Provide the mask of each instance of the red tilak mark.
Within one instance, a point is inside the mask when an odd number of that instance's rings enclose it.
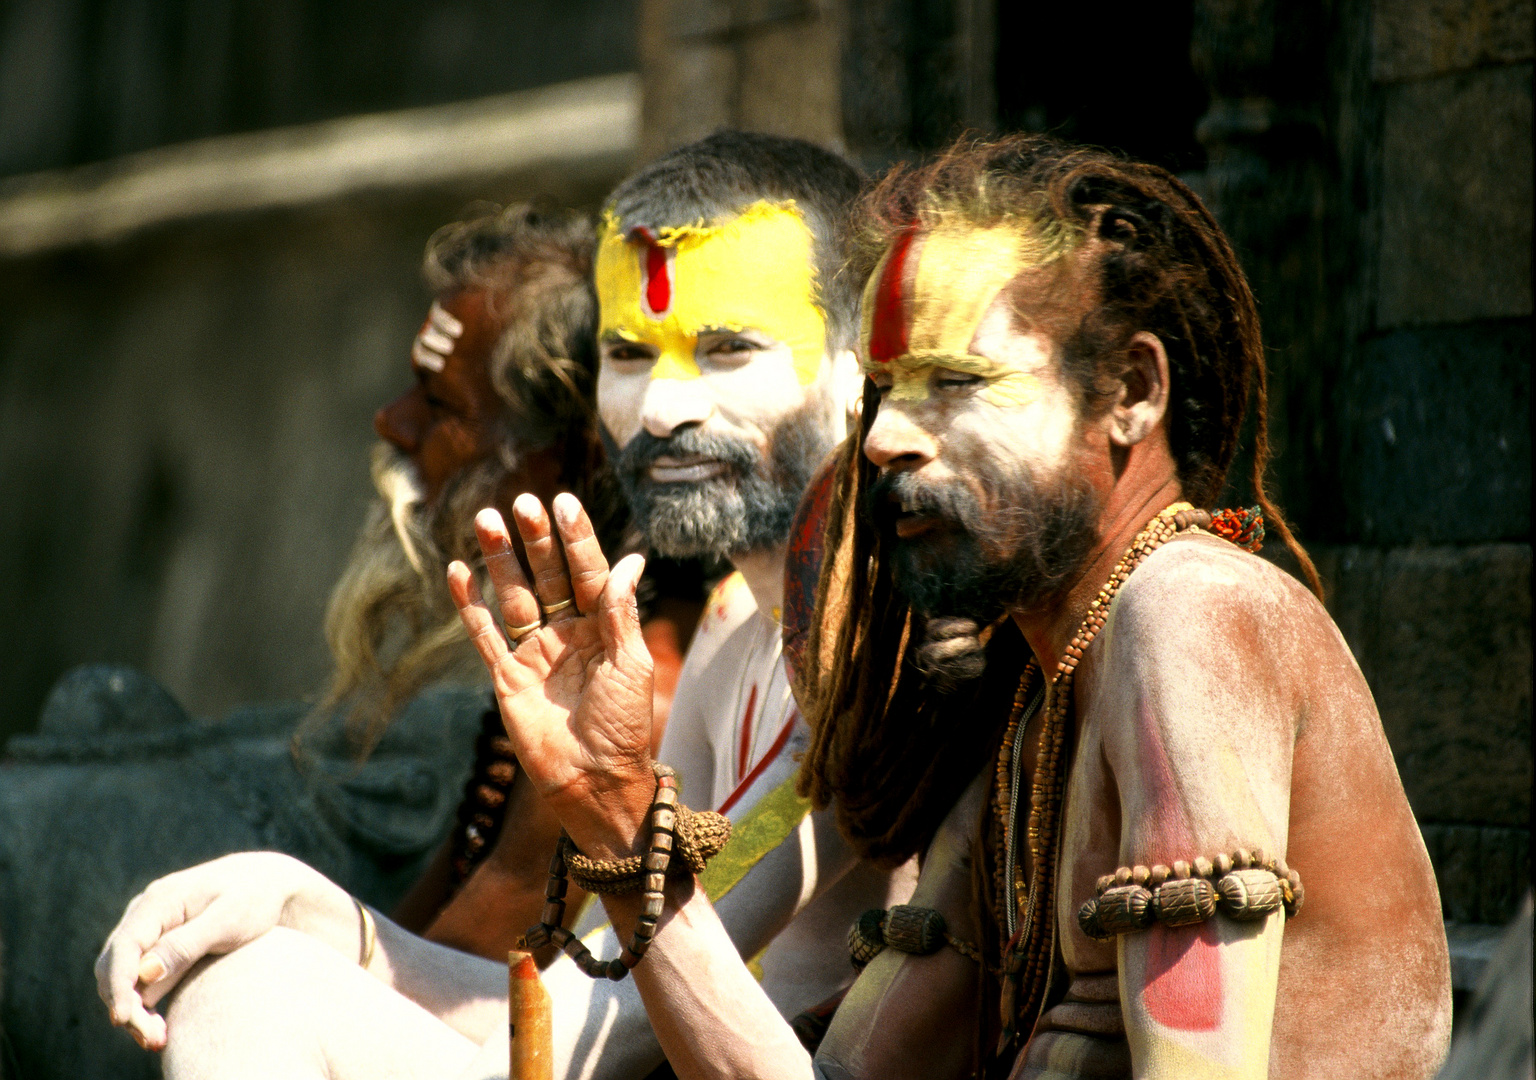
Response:
[[[650,311],[657,316],[663,316],[670,307],[672,292],[666,249],[647,239],[646,264],[646,298]]]
[[[757,687],[755,682],[751,689],[741,729],[741,737],[738,755],[738,768],[736,776],[740,777],[744,775],[748,768],[750,751],[752,742],[752,723],[757,693]]]
[[[1216,924],[1211,920],[1194,927],[1171,928],[1156,924],[1148,930],[1147,983],[1142,994],[1143,1002],[1151,1017],[1164,1026],[1183,1031],[1199,1032],[1215,1030],[1220,1023],[1222,1012],[1222,985]]]
[[[907,255],[916,233],[916,229],[908,229],[897,240],[883,270],[876,294],[869,346],[869,360],[883,363],[905,354],[909,345],[903,300],[902,286]]]
[[[742,780],[731,794],[720,806],[718,812],[724,814],[728,813],[731,809],[757,780],[766,769],[782,752],[799,717],[797,708],[792,710],[781,731],[768,751],[747,776]]]

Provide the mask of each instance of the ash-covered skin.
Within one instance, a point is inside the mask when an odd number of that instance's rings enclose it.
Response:
[[[1107,625],[1077,673],[1073,755],[1063,816],[1061,879],[1054,899],[1068,981],[1064,1000],[1045,1014],[1016,1075],[1191,1077],[1432,1077],[1449,1037],[1448,961],[1429,864],[1368,691],[1336,627],[1298,581],[1222,540],[1177,538],[1147,559],[1118,594]],[[989,501],[998,476],[1009,477],[1009,498],[1039,499],[1077,479],[1103,499],[1090,569],[1104,574],[1145,517],[1179,497],[1164,431],[1168,375],[1157,339],[1139,334],[1144,382],[1095,412],[1064,378],[1052,347],[1071,317],[1042,320],[1008,295],[1042,295],[1024,273],[994,299],[960,365],[937,356],[863,367],[885,394],[864,450],[885,475],[883,492],[913,495],[905,511],[884,509],[899,543],[895,566],[938,565],[954,549],[951,518],[1008,522]],[[1240,923],[1221,917],[1201,926],[1152,930],[1101,943],[1082,936],[1075,915],[1099,876],[1123,865],[1167,865],[1242,847],[1284,858],[1303,875],[1308,900],[1299,918]],[[1015,619],[1049,667],[1080,616],[1040,618],[1016,606]],[[901,1065],[836,1026],[823,1053],[858,1045],[870,1076]],[[1030,395],[988,395],[990,380],[1006,374]],[[927,379],[923,393],[893,391],[919,375]]]
[[[1116,976],[1115,999],[1060,1007],[1030,1049],[1030,1067],[1082,1048],[1121,1013],[1131,1055],[1148,1076],[1432,1077],[1449,1037],[1448,961],[1428,862],[1365,682],[1328,614],[1299,583],[1271,565],[1213,537],[1180,537],[1152,554],[1126,583],[1077,675],[1078,745],[1067,792],[1057,916],[1073,992]],[[1074,915],[1100,875],[1120,865],[1151,865],[1232,851],[1239,846],[1282,857],[1303,876],[1307,900],[1299,916],[1242,924],[1220,917],[1199,927],[1151,930],[1102,943],[1082,936]]]
[[[1033,610],[1057,595],[1077,577],[1094,545],[1101,506],[1078,461],[1078,396],[1053,358],[1051,339],[1042,331],[1023,328],[1012,290],[1005,285],[985,308],[963,358],[899,358],[883,365],[864,364],[869,377],[881,391],[881,407],[865,441],[865,454],[882,469],[864,509],[883,532],[895,583],[926,621],[915,661],[940,690],[956,686],[981,673],[979,630],[1009,610]],[[903,379],[925,379],[925,393],[896,395]],[[990,392],[1002,381],[1012,389],[1006,396]]]

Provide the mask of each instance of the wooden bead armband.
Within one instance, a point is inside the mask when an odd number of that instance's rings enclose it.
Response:
[[[950,934],[944,916],[935,909],[906,905],[896,905],[888,909],[872,909],[863,913],[850,929],[848,940],[850,958],[854,966],[861,970],[887,946],[912,955],[930,955],[947,944],[974,962],[982,963],[981,953],[975,946]]]
[[[1122,867],[1098,880],[1095,897],[1085,902],[1078,911],[1078,924],[1087,937],[1102,941],[1150,927],[1155,921],[1170,927],[1194,925],[1212,918],[1218,911],[1235,921],[1259,920],[1282,908],[1289,918],[1299,913],[1304,895],[1300,876],[1281,859],[1268,859],[1262,850],[1239,849],[1230,855],[1221,854],[1212,859],[1198,858],[1192,863],[1177,861],[1172,865]]]
[[[621,980],[642,960],[654,937],[664,907],[666,876],[675,850],[692,873],[703,869],[704,862],[722,848],[730,833],[730,821],[713,812],[696,813],[679,804],[675,771],[659,763],[653,765],[658,787],[650,812],[651,840],[646,854],[617,860],[592,860],[581,855],[563,832],[551,863],[544,910],[539,924],[526,932],[520,946],[531,951],[552,943],[566,953],[586,975],[595,979]],[[621,893],[643,890],[643,907],[629,945],[615,960],[598,960],[575,934],[563,927],[568,877],[581,887],[595,893]]]

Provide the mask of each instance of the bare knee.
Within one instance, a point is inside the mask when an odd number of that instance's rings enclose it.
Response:
[[[323,1058],[313,1024],[316,1008],[326,990],[324,971],[334,952],[322,944],[293,931],[278,927],[229,955],[205,959],[192,970],[165,1005],[168,1041],[164,1056],[164,1073],[173,1080],[244,1075],[322,1075]]]

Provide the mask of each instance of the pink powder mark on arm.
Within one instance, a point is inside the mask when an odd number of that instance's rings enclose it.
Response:
[[[1150,1017],[1168,1028],[1193,1032],[1213,1031],[1220,1025],[1222,1013],[1222,986],[1217,928],[1211,920],[1197,926],[1172,929],[1156,924],[1148,930],[1147,981],[1142,993],[1143,1003]]]
[[[1125,807],[1125,822],[1138,821],[1135,849],[1167,864],[1179,859],[1190,861],[1204,852],[1191,850],[1195,840],[1184,812],[1182,796],[1167,754],[1160,726],[1145,696],[1137,702],[1138,752],[1136,785],[1141,791],[1140,807]],[[1122,788],[1127,787],[1126,778],[1119,778]]]

